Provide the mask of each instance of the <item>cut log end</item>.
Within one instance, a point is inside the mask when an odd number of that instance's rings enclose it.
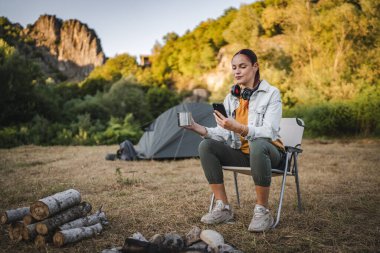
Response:
[[[41,249],[45,248],[46,244],[46,240],[44,236],[40,235],[37,235],[34,242],[36,247],[39,249]]]
[[[48,206],[44,203],[40,201],[36,201],[38,202],[35,202],[31,205],[30,210],[32,217],[37,220],[41,220],[46,219],[50,215]]]
[[[42,223],[38,223],[36,226],[36,230],[38,234],[42,235],[46,235],[49,231],[47,225]]]
[[[6,213],[5,212],[0,214],[2,215],[0,216],[1,218],[0,217],[1,224],[5,224],[9,221],[8,220]]]
[[[23,217],[23,221],[24,225],[28,225],[34,223],[35,221],[35,220],[31,215],[27,215]]]
[[[9,233],[9,238],[14,241],[21,241],[22,239],[22,234],[24,227],[25,226],[21,223],[17,223],[12,225],[9,227],[8,235]]]
[[[62,247],[64,244],[64,235],[60,232],[56,232],[53,237],[53,240],[54,246],[58,247]]]
[[[74,189],[70,189],[65,191],[57,193],[39,200],[33,203],[30,208],[30,212],[35,219],[39,221],[43,220],[56,214],[80,203],[81,199],[80,193]]]

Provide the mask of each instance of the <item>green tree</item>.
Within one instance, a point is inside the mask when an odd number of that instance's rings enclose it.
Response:
[[[135,57],[129,55],[125,53],[126,54],[121,54],[107,60],[105,64],[102,65],[95,68],[86,79],[79,84],[82,94],[86,94],[95,95],[97,91],[106,91],[110,88],[111,84],[122,78],[134,78],[139,70]]]
[[[257,45],[258,38],[263,32],[263,31],[260,19],[263,8],[263,2],[258,2],[251,5],[243,5],[240,9],[235,18],[224,32],[223,35],[225,40],[231,44],[236,44],[242,47],[249,47]]]
[[[179,95],[175,92],[169,89],[165,86],[161,86],[163,87],[153,87],[149,89],[146,95],[147,96],[147,100],[149,104],[150,111],[153,117],[154,118],[158,117],[160,114],[172,107],[180,103],[180,99]]]
[[[8,125],[16,123],[25,122],[29,121],[33,116],[35,112],[36,103],[35,96],[33,89],[34,87],[33,83],[35,83],[40,74],[39,69],[36,65],[19,54],[17,50],[2,39],[0,39],[0,117],[0,126]]]
[[[152,118],[151,114],[149,110],[149,106],[145,96],[144,92],[140,86],[123,79],[121,79],[113,84],[109,91],[105,93],[103,98],[104,104],[108,109],[111,116],[118,118],[124,118],[126,114],[131,113],[136,120],[142,123],[149,122]]]

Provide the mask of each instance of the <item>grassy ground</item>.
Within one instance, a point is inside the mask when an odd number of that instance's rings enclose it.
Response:
[[[293,178],[288,178],[282,216],[279,226],[274,230],[261,234],[248,233],[247,228],[251,218],[255,198],[252,179],[247,176],[239,176],[242,208],[237,208],[231,172],[225,175],[227,191],[236,213],[237,223],[213,226],[200,224],[200,217],[207,211],[210,193],[198,159],[192,159],[177,161],[150,161],[138,162],[104,161],[105,153],[114,152],[118,146],[80,147],[47,147],[27,146],[0,150],[0,210],[25,206],[42,197],[70,188],[77,188],[82,194],[82,199],[91,203],[95,209],[102,205],[110,220],[110,224],[101,235],[60,249],[48,246],[45,252],[99,252],[103,249],[122,245],[125,238],[138,231],[148,238],[157,233],[162,234],[175,231],[183,235],[194,225],[215,230],[221,233],[227,241],[245,252],[377,252],[380,248],[380,196],[379,156],[380,142],[373,140],[357,140],[352,142],[334,141],[321,142],[314,140],[306,140],[303,146],[304,152],[300,157],[300,178],[304,212],[301,214],[296,211],[296,192]],[[5,226],[0,229],[0,252],[37,252],[32,243],[12,243],[6,235]],[[270,201],[272,207],[277,204],[281,178],[273,178]]]

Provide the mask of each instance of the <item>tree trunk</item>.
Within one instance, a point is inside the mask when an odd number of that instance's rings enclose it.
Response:
[[[76,205],[81,202],[81,195],[76,189],[70,189],[63,192],[60,192],[42,199],[38,201],[33,203],[30,208],[31,215],[37,220],[43,220],[59,212]]]
[[[104,222],[107,223],[107,220],[104,212],[102,212],[98,211],[98,212],[92,215],[74,220],[68,223],[64,224],[59,227],[59,230],[65,230],[82,227],[86,227],[94,225],[98,223],[102,223],[104,226]]]
[[[12,240],[17,241],[21,241],[22,239],[22,232],[25,226],[24,225],[21,221],[20,221],[13,224],[9,225],[9,232],[8,230],[9,238]]]
[[[74,228],[72,229],[60,231],[56,232],[54,236],[53,237],[53,242],[55,246],[60,247],[67,244],[76,242],[82,239],[86,238],[91,237],[101,232],[103,228],[101,224],[97,222],[97,224],[87,227]]]
[[[84,202],[80,204],[80,205],[72,207],[58,214],[57,215],[37,223],[36,229],[39,234],[44,235],[48,234],[50,230],[51,231],[66,223],[82,217],[84,216],[91,211],[91,206],[88,202]]]
[[[23,227],[22,236],[23,240],[29,241],[30,240],[34,240],[37,234],[36,227],[37,223],[33,223],[35,224],[31,224]]]
[[[33,223],[37,222],[36,218],[35,220],[29,213],[29,215],[25,215],[23,218],[23,222],[25,226],[28,225],[32,224]]]
[[[24,207],[20,208],[8,210],[2,213],[0,218],[1,222],[1,224],[8,224],[17,221],[22,220],[24,216],[30,214],[30,208],[28,207]]]

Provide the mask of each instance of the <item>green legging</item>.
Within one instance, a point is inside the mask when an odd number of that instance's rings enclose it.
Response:
[[[211,184],[220,184],[224,183],[222,166],[233,166],[250,167],[252,176],[255,183],[255,185],[267,187],[271,185],[271,167],[275,168],[279,166],[283,157],[283,152],[279,151],[268,139],[260,138],[249,142],[250,148],[250,155],[242,153],[240,149],[239,150],[233,149],[224,143],[211,139],[203,139],[198,148],[202,166],[206,177],[210,185]]]

